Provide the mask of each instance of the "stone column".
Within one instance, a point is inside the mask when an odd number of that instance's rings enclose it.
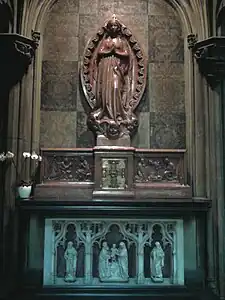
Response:
[[[194,117],[192,121],[194,122],[194,132],[193,130],[194,138],[193,143],[192,148],[193,146],[193,167],[194,171],[193,176],[193,190],[194,196],[199,197],[205,197],[205,136],[204,109],[205,104],[203,96],[202,87],[204,83],[204,80],[200,74],[198,65],[196,61],[194,61],[194,111],[193,113]]]
[[[33,95],[32,106],[32,118],[31,145],[31,149],[37,153],[39,153],[40,147],[40,116],[41,110],[40,112],[41,104],[41,87],[42,65],[42,58],[43,46],[42,44],[43,42],[41,38],[40,43],[40,44],[35,54],[33,65],[34,70],[33,71],[33,92],[32,97]],[[34,160],[31,166],[31,172],[35,172],[34,171],[36,167],[36,163]]]
[[[221,113],[222,109],[220,96],[220,92],[216,90],[216,86],[224,71],[221,66],[219,69],[217,62],[220,62],[224,52],[224,40],[217,37],[212,37],[203,41],[195,43],[194,48],[194,54],[196,58],[194,75],[195,79],[195,104],[194,109],[195,119],[194,146],[195,152],[193,168],[194,196],[207,198],[212,200],[212,207],[208,213],[207,224],[207,253],[208,265],[207,270],[208,272],[207,277],[210,288],[220,295],[224,294],[224,284],[220,284],[224,281],[224,257],[222,254],[224,247],[223,229],[224,207],[223,197],[224,193],[223,182],[223,147],[221,142],[223,138],[222,117]],[[200,69],[201,75],[199,73]]]
[[[215,186],[216,191],[215,193],[216,198],[212,200],[216,202],[213,204],[215,208],[214,211],[215,215],[213,216],[215,229],[218,240],[215,244],[217,247],[216,252],[217,256],[216,260],[217,264],[216,266],[218,277],[218,288],[221,298],[225,298],[225,253],[224,255],[225,248],[224,225],[224,220],[225,214],[224,209],[224,144],[223,146],[224,140],[224,117],[223,92],[223,88],[221,83],[218,87],[214,94],[213,100],[215,112],[215,129],[214,133],[215,139],[215,153],[216,159],[213,163],[215,164],[216,175]]]
[[[216,160],[217,160],[215,148],[216,139],[215,132],[215,102],[214,95],[213,91],[209,88],[209,155],[208,168],[209,184],[207,188],[208,192],[207,191],[208,196],[212,201],[212,206],[208,214],[207,223],[207,245],[208,267],[208,275],[207,279],[210,287],[213,291],[217,293],[218,291],[216,276],[217,256],[216,252],[217,244],[216,246],[217,240],[217,233],[216,222],[217,222],[215,218],[217,214],[216,212],[217,208],[216,189],[217,182],[216,167]]]
[[[21,101],[20,122],[19,130],[20,134],[19,149],[18,157],[21,158],[24,151],[29,152],[32,150],[31,147],[31,139],[32,117],[32,92],[33,84],[32,86],[33,76],[33,66],[30,66],[27,75],[23,78],[22,82],[21,97]],[[29,179],[30,175],[30,165],[26,162],[24,170],[23,179]]]
[[[10,290],[9,281],[11,286],[15,285],[14,284],[14,280],[17,269],[18,263],[18,238],[17,229],[18,231],[17,214],[15,208],[16,176],[16,172],[13,164],[9,165],[5,174],[5,192],[4,207],[3,228],[3,232],[4,242],[3,240],[4,254],[3,264],[4,272],[4,278],[6,281],[5,288]],[[19,119],[20,109],[20,95],[21,87],[20,82],[12,88],[9,95],[8,110],[8,117],[7,140],[6,150],[12,151],[15,155],[16,164],[18,161],[17,156],[19,139],[18,130]],[[9,232],[13,232],[13,236],[9,240]],[[12,261],[9,267],[8,261]]]
[[[192,183],[193,173],[193,157],[195,152],[194,146],[193,148],[194,142],[194,123],[193,119],[194,105],[194,80],[193,76],[194,60],[192,52],[188,47],[187,43],[184,49],[184,56],[185,66],[184,70],[185,80],[185,100],[186,122],[186,137],[187,159],[187,163],[188,183],[190,184]]]
[[[174,265],[174,270],[176,270],[176,272],[174,275],[174,283],[177,284],[184,284],[184,247],[183,224],[183,220],[178,220],[176,226],[176,237],[174,241],[174,249],[175,253],[173,253]]]
[[[15,155],[16,164],[18,167],[21,162],[21,158],[19,153],[19,149],[22,149],[23,138],[24,134],[21,134],[22,123],[27,120],[31,116],[20,113],[27,108],[24,94],[25,90],[23,84],[25,81],[24,74],[29,65],[36,47],[32,40],[20,35],[12,33],[13,34],[6,35],[2,34],[1,37],[2,45],[5,45],[2,49],[4,54],[1,58],[3,73],[5,69],[5,76],[4,78],[5,82],[3,85],[5,89],[7,85],[8,92],[10,90],[8,102],[7,104],[8,108],[5,112],[8,116],[7,137],[5,135],[5,140],[7,140],[5,151],[12,151]],[[12,259],[10,269],[7,264],[4,267],[7,274],[8,272],[9,281],[6,274],[3,278],[13,286],[13,278],[17,278],[13,275],[16,271],[18,261],[17,252],[18,238],[16,234],[18,228],[17,223],[17,214],[15,210],[15,204],[16,174],[14,166],[10,165],[5,173],[5,193],[4,210],[3,231],[4,239],[3,244],[5,248],[4,251],[4,258],[5,264],[10,259]],[[11,237],[10,244],[7,241],[9,232],[13,232],[13,236]]]
[[[139,233],[138,231],[137,248],[137,255],[136,257],[137,261],[136,266],[137,264],[137,282],[138,284],[142,284],[144,280],[144,247],[143,234],[141,230]]]
[[[45,248],[44,255],[43,278],[43,284],[46,285],[51,285],[55,283],[56,273],[56,259],[55,238],[55,233],[53,227],[53,222],[55,222],[51,219],[45,219],[45,223],[44,244],[44,250]]]
[[[39,152],[39,140],[40,122],[39,118],[40,112],[40,95],[41,73],[41,62],[40,53],[38,45],[39,39],[40,38],[39,33],[35,32],[32,35],[34,47],[35,47],[36,51],[28,68],[26,73],[23,78],[21,82],[20,104],[20,108],[19,113],[20,114],[18,127],[19,141],[17,154],[19,159],[18,165],[21,167],[21,163],[22,153],[25,151],[29,152],[34,151]],[[22,173],[23,179],[31,179],[31,173],[34,172],[35,168],[34,162],[29,160],[25,166],[23,174]]]
[[[91,284],[92,276],[92,245],[91,234],[91,230],[87,230],[86,234],[85,249],[85,284]]]
[[[225,230],[225,202],[224,195],[225,197],[224,182],[224,174],[225,170],[224,157],[225,141],[224,137],[225,127],[225,103],[224,105],[225,97],[225,79],[223,78],[220,83],[217,90],[219,97],[218,101],[216,101],[216,107],[218,114],[221,117],[216,118],[216,131],[217,141],[216,145],[217,163],[217,175],[218,179],[217,184],[217,199],[218,203],[217,205],[218,217],[217,215],[218,223],[218,248],[219,268],[219,285],[220,295],[221,299],[225,299],[225,238],[224,234]],[[225,24],[224,20],[225,14],[225,2],[220,6],[221,11],[217,12],[218,19],[216,24],[216,19],[213,24],[216,32],[216,25],[218,25],[217,34],[219,36],[225,36]]]
[[[212,206],[208,214],[207,223],[207,242],[208,264],[208,272],[207,277],[209,285],[214,292],[220,294],[221,298],[225,296],[224,273],[225,275],[224,254],[224,240],[225,242],[224,235],[224,167],[223,136],[224,132],[223,123],[223,113],[222,86],[220,85],[215,90],[209,89],[209,146],[208,144],[209,153],[207,163],[207,195],[212,201]]]

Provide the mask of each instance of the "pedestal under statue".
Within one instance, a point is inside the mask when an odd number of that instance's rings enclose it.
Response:
[[[88,118],[88,124],[94,130],[97,135],[97,146],[130,146],[130,136],[134,133],[138,126],[138,120],[134,113],[134,111],[142,97],[145,88],[146,80],[146,65],[143,53],[138,43],[126,26],[123,24],[113,15],[98,32],[96,36],[89,42],[84,53],[83,66],[81,70],[81,78],[84,92],[88,102],[92,110]]]

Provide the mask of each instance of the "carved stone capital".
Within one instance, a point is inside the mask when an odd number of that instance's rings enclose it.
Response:
[[[35,51],[38,45],[36,40],[32,40],[20,35],[16,34],[0,34],[0,42],[2,46],[0,48],[0,59],[2,78],[4,78],[4,85],[10,87],[17,83],[23,76],[26,72],[28,67],[32,61]]]
[[[202,41],[196,42],[192,48],[193,54],[195,58],[198,63],[200,71],[206,78],[211,87],[214,88],[225,78],[225,37],[211,37]]]
[[[33,40],[36,44],[37,47],[39,45],[40,37],[40,32],[39,32],[32,30],[32,38]]]
[[[197,42],[197,35],[192,33],[193,34],[189,34],[187,37],[188,48],[191,49],[194,47]]]

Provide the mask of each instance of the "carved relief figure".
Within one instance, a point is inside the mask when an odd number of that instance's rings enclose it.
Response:
[[[138,161],[136,169],[136,174],[135,178],[137,182],[147,182],[172,181],[176,181],[178,180],[177,171],[175,166],[173,162],[168,159],[167,157],[161,160],[154,160],[146,158],[140,158]]]
[[[64,158],[60,161],[56,161],[57,164],[59,168],[60,174],[62,179],[68,179],[72,178],[72,164],[73,166],[71,159],[70,161],[68,157],[62,157]]]
[[[118,260],[119,251],[116,247],[116,244],[113,244],[111,249],[110,250],[110,280],[113,281],[121,281],[121,277],[119,265]]]
[[[89,117],[89,123],[98,135],[103,134],[109,138],[118,138],[126,134],[130,134],[138,125],[137,119],[133,112],[134,108],[139,102],[144,90],[146,78],[143,54],[140,49],[135,40],[129,41],[132,35],[122,23],[113,15],[111,19],[107,21],[102,31],[99,31],[97,35],[88,46],[84,56],[84,65],[81,76],[85,93],[89,103],[93,110]],[[141,79],[138,81],[139,76]],[[134,94],[136,98],[133,98]]]
[[[89,181],[91,177],[91,170],[89,165],[86,159],[82,156],[81,155],[79,162],[79,163],[76,170],[76,174],[78,181]]]
[[[167,158],[164,159],[165,166],[165,170],[163,176],[163,178],[169,181],[174,180],[178,179],[177,178],[176,173],[176,169],[173,163]]]
[[[155,245],[151,252],[150,257],[150,261],[151,277],[153,281],[158,282],[163,282],[163,275],[162,270],[164,266],[164,259],[165,255],[163,250],[159,242],[157,241],[156,240]]]
[[[66,261],[66,270],[65,281],[68,282],[74,282],[76,279],[76,274],[77,256],[77,252],[73,245],[73,242],[71,241],[69,241],[67,247],[67,248],[64,254],[64,257]]]
[[[64,156],[62,155],[58,156],[54,155],[53,157],[48,155],[45,159],[45,165],[46,165],[44,173],[44,180],[64,181],[79,182],[87,182],[92,180],[92,170],[91,166],[92,162],[89,158],[88,161],[83,155],[79,157],[75,156],[77,155],[71,156]]]
[[[110,250],[106,242],[104,242],[99,256],[99,277],[102,282],[123,282],[128,281],[129,276],[128,275],[128,254],[126,246],[124,242],[119,243],[119,248],[120,249],[116,248],[116,244],[113,244],[111,249]]]
[[[144,181],[148,181],[148,174],[146,174],[146,164],[144,158],[141,158],[138,163],[137,165],[136,172],[137,172],[136,176],[136,180],[142,182],[140,181],[146,182]]]
[[[119,251],[118,250],[116,247],[116,244],[113,244],[111,250],[111,258],[112,262],[114,262],[118,259],[117,258],[116,256],[117,256]]]
[[[100,250],[99,261],[99,277],[101,281],[105,281],[103,280],[106,279],[110,277],[110,268],[109,263],[110,255],[109,248],[107,242],[103,242],[101,252]]]
[[[125,279],[123,280],[128,280],[129,276],[128,275],[128,252],[126,246],[124,242],[120,242],[119,247],[118,260],[120,271],[121,278]]]

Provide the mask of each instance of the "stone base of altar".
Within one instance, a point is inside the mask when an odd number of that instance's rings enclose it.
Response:
[[[196,255],[196,245],[192,242],[197,239],[196,225],[200,237],[204,236],[204,222],[209,203],[203,199],[197,203],[193,198],[191,202],[157,202],[153,203],[126,201],[120,202],[104,201],[90,202],[58,201],[33,199],[29,201],[23,199],[17,202],[19,213],[19,259],[18,288],[8,300],[21,298],[26,300],[81,299],[105,299],[139,299],[163,299],[170,300],[192,299],[199,300],[214,299],[204,288],[204,272],[199,272]],[[128,251],[129,273],[129,282],[99,282],[97,270],[98,266],[97,262],[103,241],[107,240],[110,248],[114,242],[114,238],[118,248],[120,240],[125,241]],[[163,283],[152,282],[150,271],[150,256],[152,240],[161,240],[165,255],[165,262]],[[65,268],[64,253],[68,240],[73,240],[77,250],[77,269],[76,280],[73,284],[65,281]],[[204,239],[200,239],[199,244],[199,250],[203,254],[205,248]],[[137,250],[144,245],[144,258]],[[93,242],[91,247],[89,243],[89,234]],[[144,268],[144,277],[139,271]],[[137,260],[136,252],[140,258]]]
[[[21,298],[27,300],[57,299],[61,300],[73,297],[73,299],[162,299],[187,299],[206,300],[204,286],[206,276],[203,265],[199,264],[196,253],[202,253],[204,262],[205,237],[205,222],[206,214],[211,203],[209,199],[196,199],[192,197],[192,190],[187,181],[185,150],[173,150],[135,149],[131,147],[111,146],[98,146],[92,149],[42,149],[43,162],[40,172],[40,183],[35,186],[33,197],[30,201],[20,199],[17,203],[19,214],[19,270],[17,282],[21,289],[10,299]],[[129,282],[123,282],[123,278],[113,283],[117,273],[117,263],[110,263],[110,282],[101,282],[99,274],[99,256],[105,240],[111,252],[113,243],[119,249],[121,241],[125,243],[128,253]],[[151,272],[151,253],[156,241],[160,242],[165,255],[163,271],[163,282],[154,282]],[[72,241],[77,253],[75,282],[66,282],[65,251],[69,241]]]
[[[83,288],[79,288],[73,289],[70,288],[66,290],[62,288],[52,288],[36,289],[32,288],[23,290],[19,290],[15,293],[6,298],[2,298],[5,300],[14,300],[18,299],[31,300],[55,300],[56,298],[59,300],[75,299],[92,300],[142,300],[140,299],[147,300],[151,299],[158,300],[215,300],[219,300],[219,297],[215,296],[211,291],[207,289],[203,290],[190,290],[186,287],[167,287],[163,289],[158,287],[154,288],[153,290],[148,288],[136,288],[132,287],[128,289],[123,287],[117,287],[116,289],[111,287],[98,288],[88,287]]]

